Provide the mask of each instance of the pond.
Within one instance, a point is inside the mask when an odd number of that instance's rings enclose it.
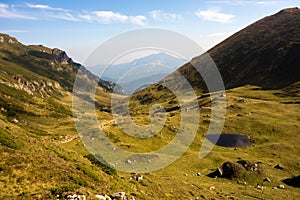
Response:
[[[217,145],[217,146],[228,147],[246,147],[250,145],[251,143],[249,138],[247,135],[239,134],[209,134],[205,136],[210,142]]]

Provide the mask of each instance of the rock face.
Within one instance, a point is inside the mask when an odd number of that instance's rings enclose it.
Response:
[[[59,94],[61,94],[61,89],[62,89],[59,83],[53,81],[47,80],[28,80],[15,75],[11,78],[13,78],[13,81],[5,81],[0,79],[0,83],[16,89],[24,91],[29,94],[32,95],[36,95],[42,97],[47,97],[53,95],[54,93]]]
[[[57,56],[54,59],[55,62],[61,64],[72,64],[74,63],[72,59],[68,57],[68,56],[65,51],[63,51],[57,48],[53,48],[55,49],[52,49],[52,54]]]
[[[16,44],[18,44],[19,43],[17,39],[6,34],[0,34],[0,43]]]
[[[4,44],[0,46],[0,50],[4,50],[1,59],[4,59],[6,63],[7,63],[5,67],[16,67],[14,75],[18,75],[17,73],[20,68],[28,70],[36,75],[45,77],[57,83],[64,89],[71,92],[73,91],[73,85],[75,81],[76,76],[79,71],[88,79],[94,82],[104,90],[108,92],[114,91],[116,93],[122,94],[122,89],[114,83],[100,79],[99,77],[93,74],[80,64],[75,62],[68,56],[66,52],[57,48],[50,49],[41,45],[32,45],[26,46],[17,41],[16,39],[5,34],[0,34],[0,43]],[[29,87],[24,83],[19,82],[18,85],[13,85],[13,87],[24,90],[28,93],[32,94],[32,90],[33,91],[41,90],[41,93],[46,93],[42,90],[47,90],[47,88],[37,88],[37,85],[33,84]],[[27,79],[28,82],[34,82],[30,79],[34,74],[26,73],[29,77],[22,77],[23,82]],[[41,84],[43,84],[40,80],[35,80]],[[49,86],[49,84],[47,83],[44,85]]]

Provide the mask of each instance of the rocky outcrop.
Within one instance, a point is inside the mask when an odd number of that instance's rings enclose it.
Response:
[[[236,162],[226,162],[224,163],[213,172],[207,175],[210,177],[218,177],[231,179],[234,178],[245,180],[250,180],[256,177],[260,177],[264,176],[264,171],[260,163],[256,162],[248,161],[240,159]]]
[[[6,34],[0,34],[0,43],[16,44],[18,44],[19,43],[17,39]]]
[[[52,54],[55,55],[53,59],[54,62],[60,64],[72,64],[70,65],[74,64],[73,60],[69,57],[68,56],[65,51],[63,51],[57,48],[53,48],[55,49],[52,49]]]
[[[44,97],[48,97],[54,94],[61,94],[61,89],[62,89],[59,83],[53,81],[43,80],[27,80],[15,75],[11,78],[13,78],[13,81],[5,81],[0,79],[0,83],[13,88],[24,91],[29,94],[32,95],[36,95],[43,98]]]

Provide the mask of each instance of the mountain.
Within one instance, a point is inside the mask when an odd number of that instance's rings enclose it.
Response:
[[[129,95],[149,85],[157,82],[168,75],[174,71],[180,66],[186,62],[185,60],[171,55],[166,53],[160,52],[162,53],[153,54],[140,58],[139,58],[127,63],[117,64],[112,65],[107,68],[101,76],[101,78],[105,80],[114,82],[123,88],[125,94]],[[91,67],[90,70],[97,74],[97,67]]]
[[[198,93],[194,100],[199,104],[201,110],[191,106],[191,99],[183,99],[186,106],[180,109],[176,98],[170,95],[168,90],[156,85],[143,89],[130,97],[110,94],[113,84],[103,81],[92,74],[79,64],[74,63],[63,50],[49,48],[39,45],[25,46],[12,37],[4,34],[0,36],[0,199],[75,199],[75,195],[85,195],[88,200],[107,195],[114,199],[161,199],[299,199],[299,189],[296,183],[300,173],[299,121],[300,117],[299,103],[300,83],[297,74],[298,53],[297,48],[299,20],[293,13],[298,13],[298,9],[288,9],[254,24],[255,30],[250,27],[245,28],[253,31],[243,38],[243,30],[214,48],[210,51],[220,68],[227,87],[226,94],[226,117],[222,133],[236,136],[231,146],[240,145],[239,137],[250,146],[236,148],[215,146],[205,158],[199,158],[199,152],[209,128],[219,118],[212,118],[211,106],[214,102],[206,91],[200,76],[192,71],[190,62],[180,68]],[[179,130],[182,120],[186,120],[182,127],[187,131],[196,126],[191,122],[197,114],[200,116],[195,137],[182,156],[162,169],[143,174],[125,173],[112,167],[122,165],[134,168],[138,162],[144,162],[146,168],[152,164],[163,164],[168,154],[155,154],[169,144],[174,144],[176,136],[183,136]],[[88,123],[83,125],[90,137],[80,138],[74,123],[80,121],[78,113],[82,114],[84,119],[92,119],[95,114],[97,123],[93,125],[102,130],[107,138],[104,146],[110,148],[115,145],[108,153],[118,152],[117,147],[130,153],[138,152],[125,162],[117,163],[103,164],[101,155],[91,155],[83,141],[93,143],[98,139],[103,140]],[[80,79],[99,83],[95,95],[89,96],[84,93],[71,93],[75,74],[81,69],[85,74]],[[73,114],[72,98],[79,98],[84,100],[81,108],[89,104],[96,108],[92,113],[86,113],[84,109]],[[272,34],[273,41],[268,36],[253,39],[261,29],[256,25],[269,20],[262,28],[275,24],[273,29],[268,29]],[[123,112],[121,102],[129,98],[130,117],[110,113],[112,106],[117,111]],[[128,119],[145,129],[145,137],[133,137],[141,134],[140,130],[127,124]],[[162,81],[168,81],[176,87],[184,86],[170,75]],[[152,122],[165,122],[163,126],[157,133],[153,131]],[[268,71],[268,64],[272,59],[267,56],[268,50],[274,55],[273,67]],[[273,44],[281,45],[285,52],[282,57],[275,54],[280,47]],[[181,115],[184,110],[192,111],[191,115]],[[224,45],[235,50],[230,55]],[[111,106],[111,99],[117,99],[117,103]],[[174,150],[175,153],[182,148],[179,144]],[[286,69],[287,75],[277,75]],[[194,58],[201,63],[201,57]],[[250,63],[257,58],[255,65]],[[130,130],[132,135],[127,134],[126,130]],[[141,156],[150,152],[147,157]],[[240,44],[242,49],[235,47]],[[240,76],[246,79],[241,81]]]
[[[56,48],[52,49],[45,47],[41,45],[32,45],[26,46],[22,44],[16,39],[5,34],[0,34],[0,42],[1,46],[0,53],[2,63],[6,70],[10,70],[13,75],[18,76],[19,70],[28,72],[24,78],[27,80],[31,79],[30,73],[34,73],[36,77],[39,75],[55,81],[63,88],[69,91],[72,91],[76,75],[78,70],[81,69],[85,73],[88,78],[97,82],[101,87],[107,91],[112,91],[115,85],[111,82],[105,81],[100,79],[87,70],[86,70],[84,66],[74,62],[71,58],[69,58],[65,51]],[[17,67],[15,68],[9,66],[11,66]]]
[[[265,89],[274,89],[283,88],[295,82],[299,81],[300,67],[300,8],[287,8],[273,15],[264,18],[252,24],[233,35],[208,51],[208,53],[215,63],[219,70],[223,79],[226,88],[228,89],[249,84],[259,86]],[[189,81],[189,83],[197,90],[206,90],[206,86],[198,72],[191,63],[200,63],[207,55],[200,55],[177,70]],[[176,83],[176,77],[173,79],[171,74],[166,80]]]

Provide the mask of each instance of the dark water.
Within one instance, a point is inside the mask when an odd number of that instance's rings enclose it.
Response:
[[[217,146],[228,147],[246,147],[250,145],[251,143],[247,135],[237,134],[209,134],[205,136],[210,142],[217,145]]]

